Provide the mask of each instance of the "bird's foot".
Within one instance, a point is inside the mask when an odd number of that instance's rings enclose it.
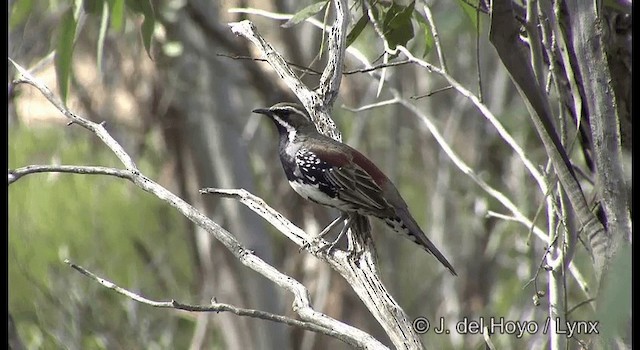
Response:
[[[359,261],[362,256],[363,252],[364,254],[364,249],[360,249],[357,247],[349,247],[347,250],[347,256],[349,260],[356,261],[356,262]]]
[[[303,250],[307,250],[313,253],[316,253],[324,251],[331,251],[338,241],[336,240],[330,243],[323,240],[320,237],[316,237],[307,241],[299,248],[299,253]]]
[[[299,249],[299,253],[303,250],[307,250],[313,252],[317,252],[327,248],[327,246],[332,245],[329,243],[322,243],[324,242],[322,238],[320,237],[315,237],[313,238],[305,241]]]
[[[299,253],[303,251],[304,250],[309,250],[310,247],[318,244],[318,240],[314,238],[315,239],[310,240],[306,240],[300,247],[298,251]]]
[[[318,252],[326,250],[328,252],[332,250],[340,239],[348,229],[350,225],[350,221],[346,213],[342,213],[339,217],[335,219],[316,236],[310,240],[307,240],[299,249],[299,253],[303,250],[310,250],[313,252]],[[345,222],[343,227],[341,231],[333,242],[329,243],[323,243],[324,241],[322,239],[327,233],[341,221]]]
[[[337,237],[333,242],[329,243],[328,242],[321,245],[318,249],[320,251],[327,250],[325,251],[329,252],[334,249],[335,245],[336,245],[340,238],[341,237]]]

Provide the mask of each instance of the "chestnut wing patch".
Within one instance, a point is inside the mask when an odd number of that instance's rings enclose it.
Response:
[[[312,148],[313,155],[320,158],[324,169],[321,175],[321,181],[326,183],[332,188],[336,189],[335,193],[339,199],[367,215],[371,215],[379,217],[390,217],[396,215],[394,208],[386,198],[380,183],[387,183],[386,176],[372,163],[364,156],[354,149],[345,144],[341,144],[329,138],[323,138],[325,142],[323,148]]]
[[[394,211],[385,198],[381,190],[368,173],[358,166],[353,164],[344,166],[331,168],[326,174],[326,179],[337,187],[341,189],[338,193],[339,198],[344,201],[352,204],[375,216],[387,216]]]

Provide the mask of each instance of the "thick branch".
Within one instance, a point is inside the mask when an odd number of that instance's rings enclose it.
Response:
[[[397,348],[413,349],[422,347],[421,342],[415,340],[410,334],[415,332],[411,327],[411,323],[406,315],[387,291],[379,277],[379,273],[375,264],[375,250],[371,243],[370,230],[367,219],[358,215],[354,220],[355,230],[360,233],[355,237],[358,241],[355,250],[358,254],[354,258],[344,251],[335,248],[328,251],[318,250],[317,247],[326,245],[325,240],[320,240],[311,245],[309,252],[318,258],[326,262],[334,269],[339,272],[352,287],[356,293],[388,333]],[[266,204],[262,199],[244,190],[218,189],[207,188],[200,191],[202,193],[213,193],[238,200],[266,220],[296,244],[302,247],[307,243],[314,243],[314,239]]]
[[[341,82],[346,40],[349,15],[348,5],[346,0],[336,0],[332,2],[336,8],[335,10],[336,18],[333,26],[329,29],[328,50],[329,55],[327,64],[320,79],[320,84],[317,90],[318,94],[323,97],[323,104],[330,109],[338,95]]]
[[[597,269],[606,269],[610,260],[623,242],[631,238],[631,222],[628,201],[627,189],[623,175],[620,136],[620,125],[615,100],[615,94],[611,84],[612,79],[603,46],[603,25],[602,20],[598,15],[598,10],[596,2],[589,2],[568,0],[567,5],[571,19],[572,29],[570,34],[573,48],[577,62],[580,79],[586,98],[587,112],[590,122],[600,194],[607,221],[608,240],[605,266],[596,266]]]

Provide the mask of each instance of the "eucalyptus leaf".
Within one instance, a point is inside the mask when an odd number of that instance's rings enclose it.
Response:
[[[413,15],[415,0],[408,5],[404,6],[393,3],[386,12],[382,24],[382,31],[391,49],[395,49],[397,45],[406,45],[407,42],[414,37],[413,24],[412,26],[411,17]]]
[[[9,28],[12,29],[17,25],[23,23],[32,11],[33,5],[33,0],[22,0],[20,1],[14,1],[12,4],[9,19]]]
[[[123,26],[124,12],[124,0],[110,0],[110,26],[117,32],[121,31]]]
[[[61,23],[59,27],[59,33],[56,46],[56,53],[54,58],[54,62],[57,78],[58,87],[60,91],[60,95],[63,103],[66,103],[69,82],[70,78],[73,52],[75,34],[77,23],[73,12],[73,8],[69,7],[65,12],[61,18]]]
[[[85,0],[82,2],[82,6],[84,10],[87,14],[94,15],[99,15],[102,13],[103,5],[104,0]]]
[[[367,14],[363,14],[363,15],[354,26],[348,34],[346,38],[346,47],[349,47],[357,38],[361,33],[366,26],[369,21],[369,16],[368,18]]]
[[[291,18],[288,21],[281,25],[282,28],[288,28],[293,26],[320,12],[328,3],[328,1],[321,1],[310,5],[299,11]]]
[[[423,54],[423,59],[429,53],[430,53],[434,45],[434,39],[433,34],[431,30],[431,26],[429,24],[425,19],[419,12],[415,11],[414,16],[416,18],[417,22],[424,33],[424,38],[425,48]]]
[[[153,35],[155,24],[155,16],[152,4],[149,0],[127,0],[126,4],[128,8],[137,13],[144,15],[144,20],[141,27],[141,31],[143,43],[146,51],[150,59],[153,59],[151,53],[151,43]]]
[[[477,28],[477,14],[476,14],[479,3],[479,0],[457,0],[457,2],[464,12],[470,21],[473,29]]]

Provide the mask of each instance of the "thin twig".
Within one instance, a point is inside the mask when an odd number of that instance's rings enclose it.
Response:
[[[596,298],[589,298],[585,300],[581,302],[580,302],[571,308],[567,310],[566,316],[569,316],[572,312],[586,304],[588,304],[596,300]]]
[[[480,50],[480,19],[479,15],[480,11],[480,6],[475,8],[476,21],[475,40],[476,62],[477,72],[478,94],[478,98],[481,103],[484,103],[483,94],[481,73]]]
[[[389,62],[385,64],[380,64],[375,66],[364,68],[345,71],[342,72],[343,75],[351,75],[361,73],[368,73],[372,71],[379,70],[383,68],[397,66],[414,63],[408,60],[404,60],[402,61]],[[252,56],[234,55],[226,54],[222,53],[217,53],[216,56],[224,57],[234,59],[246,60],[250,60],[258,62],[265,62],[269,63],[267,59],[251,57]],[[288,65],[312,75],[321,75],[322,73],[312,68],[298,64],[286,61]]]
[[[359,73],[367,73],[372,71],[379,70],[384,68],[398,66],[412,63],[414,63],[408,60],[402,60],[404,61],[400,61],[390,62],[384,63],[370,67],[358,69],[351,70],[343,72],[343,74],[347,75]]]
[[[394,104],[398,102],[397,99],[393,98],[388,100],[376,102],[368,105],[364,105],[357,108],[348,107],[343,105],[343,108],[352,112],[360,112],[371,109],[383,106],[388,105]]]
[[[542,193],[547,193],[547,186],[542,175],[526,155],[524,151],[500,122],[480,99],[460,84],[460,83],[447,73],[427,62],[423,60],[416,58],[409,50],[399,44],[398,49],[412,61],[424,68],[440,75],[446,79],[460,94],[470,99],[472,103],[476,106],[481,113],[494,127],[498,132],[501,137],[515,152],[536,181]]]
[[[432,13],[428,5],[423,6],[426,18],[430,26],[431,32],[434,39],[435,46],[438,57],[439,58],[440,66],[443,72],[448,72],[443,50],[442,49],[439,36]]]
[[[217,53],[216,56],[223,57],[240,60],[249,60],[259,62],[265,62],[269,63],[267,59],[251,57],[252,56],[234,55],[227,54],[221,53]],[[287,61],[286,61],[288,65],[293,67],[306,73],[313,75],[321,75],[322,73],[309,67]]]
[[[10,185],[26,175],[38,173],[50,172],[82,174],[87,175],[108,175],[131,180],[133,176],[132,171],[98,166],[84,166],[62,165],[31,165],[8,171],[8,185]]]
[[[36,79],[27,71],[10,58],[9,60],[22,76],[13,81],[17,84],[25,83],[36,87],[59,111],[73,122],[87,129],[97,135],[114,153],[127,169],[138,172],[137,167],[132,159],[117,141],[107,132],[102,123],[95,123],[79,116],[69,111],[61,100],[54,95],[48,87]]]
[[[427,97],[430,97],[438,93],[443,92],[449,90],[453,88],[454,87],[450,85],[448,86],[447,86],[433,90],[427,93],[422,95],[410,96],[409,98],[413,100],[416,100]]]
[[[158,308],[165,308],[181,310],[193,312],[230,312],[236,315],[261,319],[277,322],[338,338],[348,343],[339,332],[319,326],[313,323],[297,320],[284,316],[253,309],[240,308],[229,304],[217,302],[214,297],[209,305],[195,305],[182,303],[173,299],[170,301],[157,301],[146,298],[138,294],[119,286],[112,282],[97,275],[83,267],[65,259],[64,262],[75,270],[96,281],[103,286],[140,303]]]

